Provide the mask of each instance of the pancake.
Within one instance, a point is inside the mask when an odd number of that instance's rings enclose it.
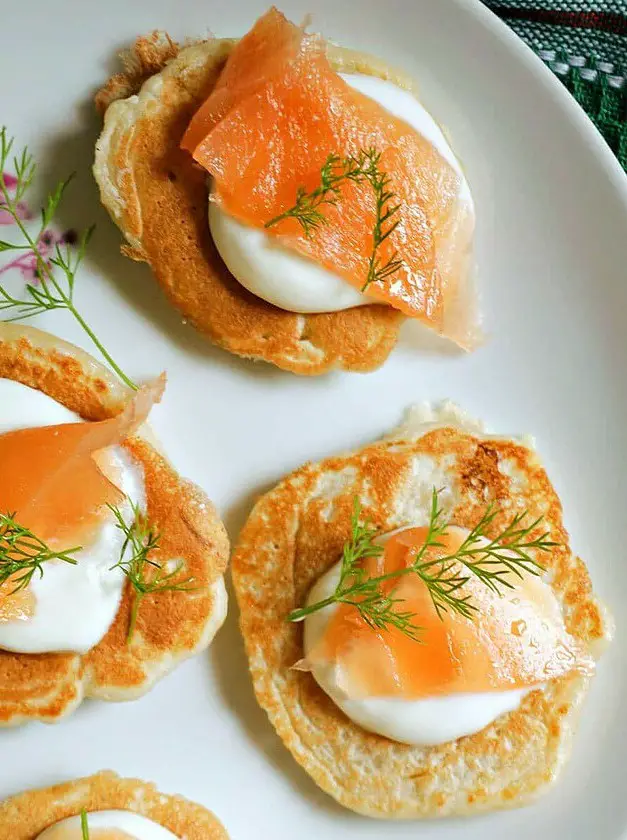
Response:
[[[319,375],[335,368],[367,372],[381,366],[395,345],[404,316],[389,306],[374,304],[334,313],[299,315],[279,309],[248,292],[227,270],[213,243],[207,220],[207,175],[179,145],[190,119],[211,91],[235,41],[213,38],[181,49],[164,33],[157,32],[138,40],[125,59],[125,72],[114,76],[96,96],[97,107],[104,116],[104,128],[96,146],[94,170],[103,203],[129,243],[122,251],[133,259],[148,262],[159,284],[182,315],[215,344],[239,356],[268,362],[299,375]],[[399,86],[412,89],[412,82],[375,59],[338,47],[328,47],[333,66],[337,71],[365,73],[394,81]]]
[[[526,695],[518,709],[502,716],[479,733],[436,747],[408,746],[368,732],[346,717],[309,674],[291,668],[303,655],[302,626],[286,622],[287,613],[303,604],[313,583],[338,559],[349,533],[354,497],[359,497],[364,517],[384,532],[426,519],[433,486],[441,487],[440,503],[448,520],[468,529],[475,525],[492,499],[501,509],[491,528],[496,533],[517,513],[527,509],[531,518],[544,516],[542,527],[559,546],[541,560],[550,570],[551,585],[563,609],[566,627],[596,658],[610,633],[610,622],[594,595],[585,564],[571,552],[562,520],[561,503],[533,449],[521,442],[490,437],[449,407],[444,413],[415,417],[389,438],[352,453],[309,464],[291,474],[257,502],[241,534],[232,560],[232,573],[241,615],[241,624],[257,699],[289,750],[320,787],[346,807],[372,817],[411,818],[470,814],[528,803],[552,785],[565,761],[589,677],[570,674]]]
[[[228,834],[215,815],[205,808],[182,797],[165,795],[159,792],[154,785],[137,779],[121,778],[111,771],[103,771],[92,776],[37,790],[28,791],[9,798],[0,804],[0,836],[12,840],[33,840],[46,828],[63,819],[80,814],[81,810],[126,810],[140,814],[163,826],[185,840],[228,840]]]
[[[181,478],[154,445],[151,433],[143,433],[126,441],[123,445],[144,470],[148,515],[160,535],[163,555],[183,559],[182,579],[193,575],[195,591],[170,591],[145,595],[138,613],[136,630],[129,645],[126,640],[132,599],[131,586],[127,584],[117,616],[105,637],[86,654],[24,654],[0,651],[0,725],[16,725],[32,719],[54,722],[73,711],[85,697],[109,700],[131,700],[142,695],[180,662],[207,647],[226,617],[227,597],[223,579],[230,549],[226,532],[211,502],[200,488]],[[99,420],[118,414],[131,393],[106,369],[83,351],[42,331],[20,325],[0,323],[0,378],[8,378],[38,389],[87,420]]]

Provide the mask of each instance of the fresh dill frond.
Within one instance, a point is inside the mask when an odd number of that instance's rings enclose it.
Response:
[[[90,840],[89,830],[88,823],[88,817],[86,809],[82,809],[80,813],[81,828],[82,840]]]
[[[127,637],[129,644],[133,637],[138,613],[141,602],[146,595],[169,591],[192,591],[193,576],[182,580],[177,580],[183,568],[183,562],[179,563],[173,571],[167,573],[158,561],[149,556],[160,548],[160,537],[138,506],[129,500],[132,507],[133,521],[128,526],[121,511],[117,506],[108,505],[116,520],[116,525],[124,535],[119,561],[110,569],[121,568],[133,590],[133,600]]]
[[[133,523],[127,525],[121,510],[113,505],[107,505],[115,517],[116,525],[124,534],[119,559],[110,569],[121,568],[133,589],[133,600],[127,640],[132,640],[141,601],[146,595],[167,591],[190,591],[193,578],[179,579],[184,563],[179,563],[173,571],[167,572],[150,555],[159,549],[160,538],[137,505],[132,503]],[[0,587],[8,582],[12,585],[10,595],[28,587],[34,575],[43,576],[45,564],[50,561],[63,561],[75,566],[78,561],[73,555],[82,550],[81,546],[55,552],[29,529],[17,522],[15,513],[0,514]]]
[[[451,559],[439,558],[432,561],[427,557],[429,550],[443,548],[449,525],[445,520],[439,506],[438,493],[434,488],[432,492],[429,523],[425,540],[409,569],[418,575],[427,588],[438,617],[442,618],[449,609],[467,618],[471,618],[475,608],[470,602],[470,597],[459,592],[469,578],[459,573],[460,565]]]
[[[265,227],[269,228],[287,219],[294,219],[299,223],[308,238],[321,226],[329,223],[321,208],[325,205],[337,205],[341,196],[341,185],[349,181],[360,183],[367,182],[373,190],[376,204],[376,213],[372,237],[372,248],[367,275],[361,291],[366,290],[371,283],[383,281],[401,269],[403,262],[396,251],[383,263],[380,257],[380,246],[396,229],[400,222],[399,218],[394,219],[401,207],[400,203],[394,204],[395,193],[391,189],[391,177],[380,168],[381,153],[372,147],[367,150],[361,150],[357,156],[349,156],[342,158],[336,154],[329,155],[320,171],[320,185],[310,192],[303,186],[298,187],[295,205],[265,223]]]
[[[127,386],[135,390],[137,386],[127,377],[108,352],[76,307],[74,300],[74,290],[77,271],[85,256],[86,249],[94,229],[90,227],[83,233],[75,251],[68,245],[62,247],[57,243],[53,258],[46,259],[42,256],[40,244],[48,227],[52,222],[72,177],[60,182],[47,198],[41,213],[41,219],[38,232],[33,236],[25,224],[20,211],[20,202],[33,180],[36,170],[36,164],[26,145],[21,152],[12,155],[15,140],[7,134],[6,126],[0,129],[0,208],[10,216],[22,239],[21,243],[0,242],[0,251],[24,251],[29,253],[34,260],[37,283],[27,283],[22,298],[11,295],[4,286],[0,283],[0,318],[9,321],[26,320],[44,312],[62,309],[70,312],[112,369]],[[5,171],[12,163],[16,184],[10,189],[6,182]]]
[[[339,603],[344,603],[356,607],[364,621],[374,629],[385,629],[392,626],[418,641],[421,628],[413,623],[414,614],[398,607],[403,602],[392,594],[382,591],[380,584],[387,576],[371,577],[363,565],[363,561],[369,558],[382,557],[385,548],[375,541],[378,532],[368,520],[361,522],[361,507],[357,498],[355,498],[351,522],[351,536],[343,548],[339,581],[333,594],[320,602],[294,610],[288,616],[288,621],[297,622],[327,606]]]
[[[372,148],[363,154],[363,175],[371,186],[375,196],[376,204],[376,216],[373,231],[373,244],[366,281],[362,287],[362,291],[366,290],[371,283],[382,281],[394,274],[402,267],[403,263],[396,250],[386,262],[382,264],[379,254],[379,249],[382,244],[396,229],[400,223],[400,219],[391,220],[400,210],[401,204],[391,204],[396,194],[390,189],[391,179],[387,173],[380,169],[380,163],[381,153]]]
[[[348,179],[351,166],[351,158],[342,159],[336,154],[331,154],[327,158],[320,172],[320,185],[309,193],[302,185],[297,190],[296,201],[293,207],[265,223],[265,228],[269,228],[280,222],[289,218],[295,219],[301,226],[306,236],[310,237],[320,226],[328,223],[328,218],[318,209],[324,205],[336,205],[341,194],[339,189],[342,183]]]
[[[547,551],[559,545],[555,542],[550,540],[548,531],[533,539],[528,538],[542,524],[542,516],[527,525],[521,525],[527,516],[526,512],[515,515],[507,526],[496,538],[483,543],[486,533],[499,511],[494,504],[490,504],[480,521],[469,533],[457,551],[460,562],[489,588],[497,593],[503,588],[513,589],[515,584],[511,579],[512,575],[520,579],[527,573],[538,576],[544,569],[529,552],[534,551]]]
[[[41,578],[44,573],[44,566],[47,562],[56,560],[76,565],[77,561],[74,556],[82,547],[74,547],[61,552],[54,551],[30,530],[17,521],[15,513],[0,513],[0,587],[8,582],[13,586],[10,595],[28,587],[34,575],[38,574]]]
[[[380,629],[396,628],[414,640],[420,640],[420,628],[415,622],[416,614],[402,609],[403,599],[384,589],[383,584],[415,573],[427,588],[438,617],[450,611],[469,619],[479,610],[463,587],[473,575],[495,593],[515,587],[512,577],[523,578],[524,574],[540,575],[544,568],[530,552],[548,552],[558,544],[550,540],[548,532],[532,538],[543,518],[539,518],[525,525],[527,512],[517,514],[495,538],[488,538],[487,533],[499,512],[494,504],[490,504],[478,523],[468,534],[459,547],[447,553],[445,541],[450,525],[445,519],[438,500],[438,492],[434,487],[426,537],[410,564],[405,567],[378,575],[369,575],[363,564],[364,558],[381,556],[385,549],[375,541],[379,533],[367,523],[360,523],[360,506],[356,500],[351,523],[351,535],[344,546],[339,581],[333,594],[320,601],[292,611],[288,616],[288,621],[297,622],[328,606],[341,603],[354,606],[368,626]]]

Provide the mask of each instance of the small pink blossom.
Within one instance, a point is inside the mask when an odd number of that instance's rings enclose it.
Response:
[[[52,230],[46,228],[41,234],[37,243],[37,251],[47,267],[51,268],[50,258],[54,255],[57,246],[66,245],[74,245],[78,239],[74,230],[68,230],[59,235]],[[20,253],[12,260],[0,267],[0,275],[14,269],[20,271],[25,281],[34,283],[38,283],[40,261],[36,253],[28,251]],[[8,225],[15,224],[15,220],[9,211],[2,206],[7,204],[3,196],[0,196],[0,225]],[[19,201],[16,208],[18,219],[28,221],[34,216],[25,202]],[[3,173],[2,177],[6,188],[9,192],[14,192],[18,184],[17,178],[9,173]]]
[[[7,210],[2,209],[4,202],[1,196],[0,199],[0,225],[12,225],[16,223],[12,215]],[[34,217],[25,202],[19,202],[17,206],[17,216],[22,220],[30,220]]]
[[[57,246],[75,244],[77,238],[75,231],[69,230],[60,235],[47,228],[41,235],[37,244],[37,250],[47,266],[51,268],[50,258],[54,253]],[[20,271],[25,281],[37,283],[39,279],[39,260],[34,252],[24,252],[0,268],[0,275],[10,270],[16,269]]]
[[[3,196],[0,196],[0,225],[11,225],[15,223],[13,216],[6,210],[1,208],[6,204]],[[17,214],[19,219],[24,220],[29,220],[34,217],[28,206],[25,202],[19,202],[17,206]],[[15,190],[18,182],[16,177],[9,173],[2,173],[4,183],[9,191]]]
[[[34,254],[30,253],[26,253],[19,256],[4,265],[0,269],[0,275],[12,269],[20,270],[24,279],[29,282],[37,279],[37,260]]]

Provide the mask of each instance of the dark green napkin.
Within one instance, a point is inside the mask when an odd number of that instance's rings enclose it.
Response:
[[[617,156],[623,167],[627,172],[627,0],[598,0],[594,2],[577,1],[565,2],[544,0],[511,0],[507,3],[484,0],[487,6],[502,19],[535,50],[571,92],[586,111]]]

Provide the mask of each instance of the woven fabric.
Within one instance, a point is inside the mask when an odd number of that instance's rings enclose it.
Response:
[[[617,156],[623,167],[627,172],[627,0],[572,0],[568,2],[545,0],[510,0],[503,2],[483,1],[535,50],[571,92],[586,111]]]

